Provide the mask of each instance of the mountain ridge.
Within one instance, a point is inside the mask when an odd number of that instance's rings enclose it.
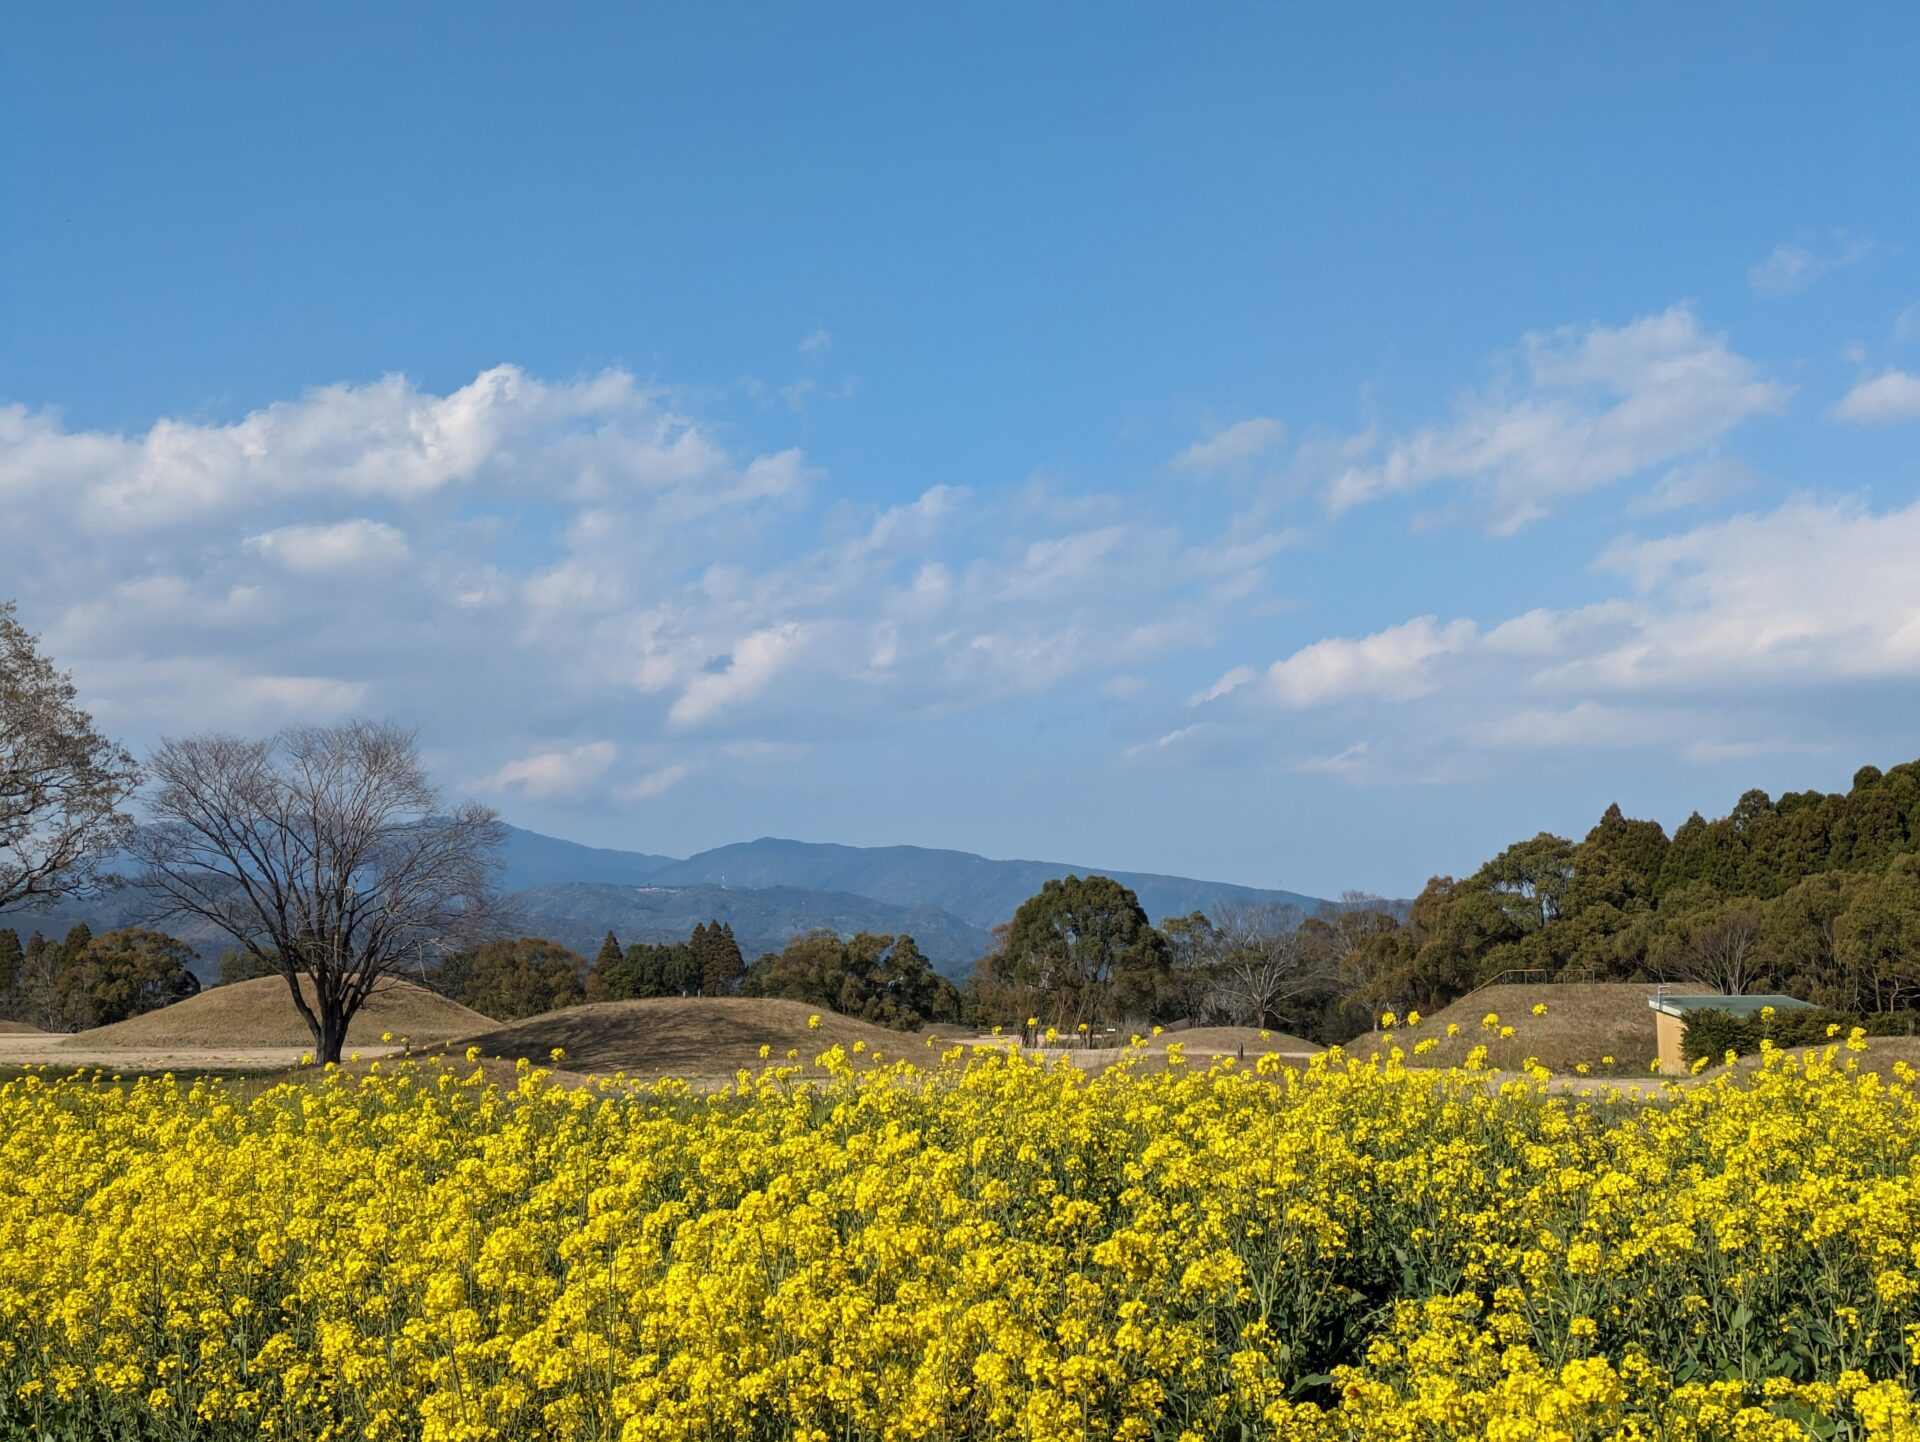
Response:
[[[729,921],[749,958],[813,927],[912,934],[930,960],[947,975],[961,978],[991,943],[991,932],[1048,880],[1073,874],[1109,875],[1136,892],[1151,921],[1232,904],[1290,904],[1311,911],[1321,900],[1298,893],[1190,878],[1027,859],[999,860],[964,851],[905,845],[872,848],[771,837],[722,845],[685,858],[587,845],[509,825],[500,855],[502,890],[509,894],[521,925],[590,955],[608,929],[626,942],[680,940],[700,921]],[[144,898],[130,887],[38,911],[0,914],[0,926],[57,936],[78,921],[98,932],[148,922]],[[201,953],[194,969],[204,982],[214,979],[216,958],[229,944],[209,930],[176,924],[172,929]]]
[[[923,903],[933,905],[977,926],[990,927],[1011,919],[1019,904],[1049,880],[1072,875],[1107,875],[1134,890],[1152,921],[1197,910],[1210,912],[1223,903],[1294,905],[1311,912],[1323,899],[1276,888],[1261,888],[1195,878],[1032,859],[997,859],[957,850],[906,845],[870,847],[762,836],[751,842],[730,843],[660,867],[649,876],[650,885],[713,884],[750,887],[776,885],[849,892],[897,905]]]

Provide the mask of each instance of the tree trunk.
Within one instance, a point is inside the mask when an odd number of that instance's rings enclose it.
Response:
[[[317,1063],[323,1064],[336,1064],[341,1061],[346,1029],[344,1019],[338,1016],[337,1009],[322,1005],[317,1010],[316,1021],[312,1028],[315,1034]]]

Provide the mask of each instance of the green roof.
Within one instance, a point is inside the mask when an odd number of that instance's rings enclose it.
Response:
[[[1650,1008],[1675,1016],[1684,1016],[1692,1012],[1710,1010],[1726,1012],[1738,1016],[1753,1015],[1768,1007],[1778,1010],[1807,1009],[1810,1003],[1782,994],[1740,995],[1652,995],[1647,999]]]

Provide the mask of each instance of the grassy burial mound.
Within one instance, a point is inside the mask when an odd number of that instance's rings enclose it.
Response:
[[[267,977],[211,988],[186,1001],[115,1024],[76,1034],[72,1041],[79,1047],[143,1049],[214,1047],[307,1047],[312,1036],[293,1003],[283,978]],[[437,1043],[493,1025],[491,1019],[422,987],[395,979],[380,987],[354,1017],[347,1036],[348,1047],[376,1047],[385,1032],[416,1045]]]
[[[1360,1058],[1394,1044],[1408,1052],[1408,1063],[1435,1066],[1460,1065],[1474,1046],[1486,1045],[1488,1065],[1517,1070],[1530,1057],[1558,1073],[1586,1064],[1592,1071],[1646,1074],[1657,1051],[1654,1013],[1646,1001],[1658,988],[1654,982],[1505,984],[1488,986],[1421,1020],[1416,1027],[1397,1026],[1390,1035],[1377,1030],[1356,1038],[1345,1049]],[[1434,1037],[1439,1046],[1416,1058],[1413,1054],[1417,1041]],[[1671,985],[1670,992],[1695,994],[1710,988]],[[1499,1026],[1490,1029],[1482,1024],[1489,1013],[1499,1016]],[[1513,1037],[1501,1038],[1499,1030],[1511,1025]],[[1447,1037],[1448,1024],[1458,1025],[1457,1036]],[[1545,1015],[1534,1015],[1536,1005],[1546,1006]]]
[[[26,1023],[8,1020],[0,1020],[0,1036],[15,1036],[36,1037],[50,1035]]]
[[[761,1068],[760,1047],[769,1046],[772,1061],[782,1061],[790,1048],[806,1063],[838,1043],[850,1052],[855,1042],[864,1042],[866,1055],[878,1051],[887,1059],[924,1060],[929,1053],[923,1036],[885,1028],[800,1002],[776,999],[723,997],[719,998],[667,998],[596,1003],[566,1008],[465,1037],[459,1045],[479,1047],[483,1055],[547,1065],[553,1048],[564,1048],[563,1067],[570,1071],[641,1076],[704,1078],[731,1077],[739,1068]],[[821,1025],[810,1029],[809,1018],[818,1015]]]

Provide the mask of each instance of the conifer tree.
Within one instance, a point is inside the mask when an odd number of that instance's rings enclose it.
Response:
[[[746,970],[743,954],[732,932],[730,923],[724,925],[716,920],[708,926],[705,951],[701,956],[701,981],[703,994],[711,996],[730,995],[736,990]]]
[[[17,989],[24,960],[24,952],[17,932],[11,929],[0,928],[0,1018],[17,1019],[14,1014],[17,1001]]]
[[[610,929],[606,934],[593,960],[593,968],[596,973],[602,972],[611,965],[617,965],[623,958],[622,948],[614,932]]]
[[[60,962],[63,967],[72,967],[78,965],[94,938],[90,928],[85,922],[76,924],[69,930],[60,946]]]

